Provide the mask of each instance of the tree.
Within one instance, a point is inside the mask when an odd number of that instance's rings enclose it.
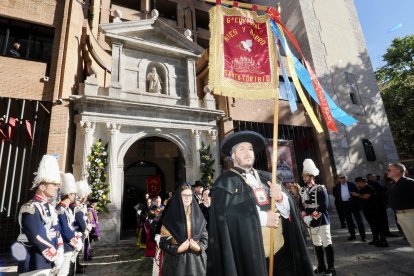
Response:
[[[402,38],[395,38],[383,56],[383,60],[387,63],[375,72],[379,85],[384,105],[397,149],[401,159],[410,159],[414,158],[414,70],[414,35],[410,35]]]
[[[215,161],[212,156],[210,148],[210,145],[206,146],[202,141],[201,143],[201,147],[199,151],[201,164],[200,165],[201,178],[201,182],[209,186],[212,184],[215,170],[213,169]]]
[[[88,175],[88,182],[92,190],[90,198],[97,200],[97,205],[96,210],[108,213],[108,209],[106,205],[110,203],[109,196],[110,189],[107,180],[107,172],[108,158],[107,149],[108,145],[103,145],[100,138],[91,148],[91,153],[88,157],[88,163],[86,168]]]

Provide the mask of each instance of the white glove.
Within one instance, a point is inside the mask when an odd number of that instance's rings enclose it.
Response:
[[[155,240],[158,247],[159,247],[160,237],[161,237],[160,234],[156,234],[154,240]]]
[[[87,229],[89,231],[93,230],[92,229],[92,224],[87,224],[86,230]]]
[[[80,252],[81,251],[83,247],[83,243],[81,238],[78,238],[78,241],[76,245],[76,251]]]
[[[313,220],[311,216],[307,215],[309,216],[304,216],[303,219],[305,223],[309,226],[310,226],[310,222]]]
[[[61,266],[63,262],[64,258],[64,248],[63,246],[59,246],[57,252],[57,256],[54,263],[57,270],[60,269]]]

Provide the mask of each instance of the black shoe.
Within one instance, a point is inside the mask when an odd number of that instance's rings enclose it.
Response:
[[[384,248],[385,247],[389,247],[389,245],[387,241],[378,241],[375,245],[375,247],[380,247]]]
[[[366,242],[366,238],[365,237],[361,237],[361,241],[364,242]]]
[[[356,236],[354,235],[352,235],[349,237],[348,238],[349,241],[357,239],[356,238]]]
[[[319,274],[325,273],[326,269],[325,267],[321,267],[323,268],[318,268],[314,269],[314,274],[318,275]]]
[[[375,245],[380,241],[376,240],[373,240],[367,244],[371,245]]]
[[[336,272],[334,268],[328,268],[325,272],[324,276],[331,276],[336,275]]]

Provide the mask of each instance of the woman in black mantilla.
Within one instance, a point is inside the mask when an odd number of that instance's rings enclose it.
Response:
[[[208,236],[206,228],[206,221],[192,193],[191,186],[187,185],[181,185],[174,194],[169,203],[168,209],[164,215],[161,231],[160,248],[165,252],[162,262],[162,275],[198,275],[205,275],[206,271],[207,256],[205,251],[208,243]]]

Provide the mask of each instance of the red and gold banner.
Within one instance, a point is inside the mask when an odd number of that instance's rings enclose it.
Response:
[[[210,40],[209,83],[213,88],[213,93],[219,95],[250,99],[262,99],[273,98],[276,96],[278,84],[277,60],[277,56],[272,33],[270,28],[268,15],[260,16],[255,12],[234,8],[228,8],[218,5],[209,10],[210,20],[210,30],[211,36]]]
[[[146,179],[147,189],[147,193],[148,193],[152,196],[158,195],[161,191],[161,180],[159,175],[155,175],[153,176],[147,176]]]

